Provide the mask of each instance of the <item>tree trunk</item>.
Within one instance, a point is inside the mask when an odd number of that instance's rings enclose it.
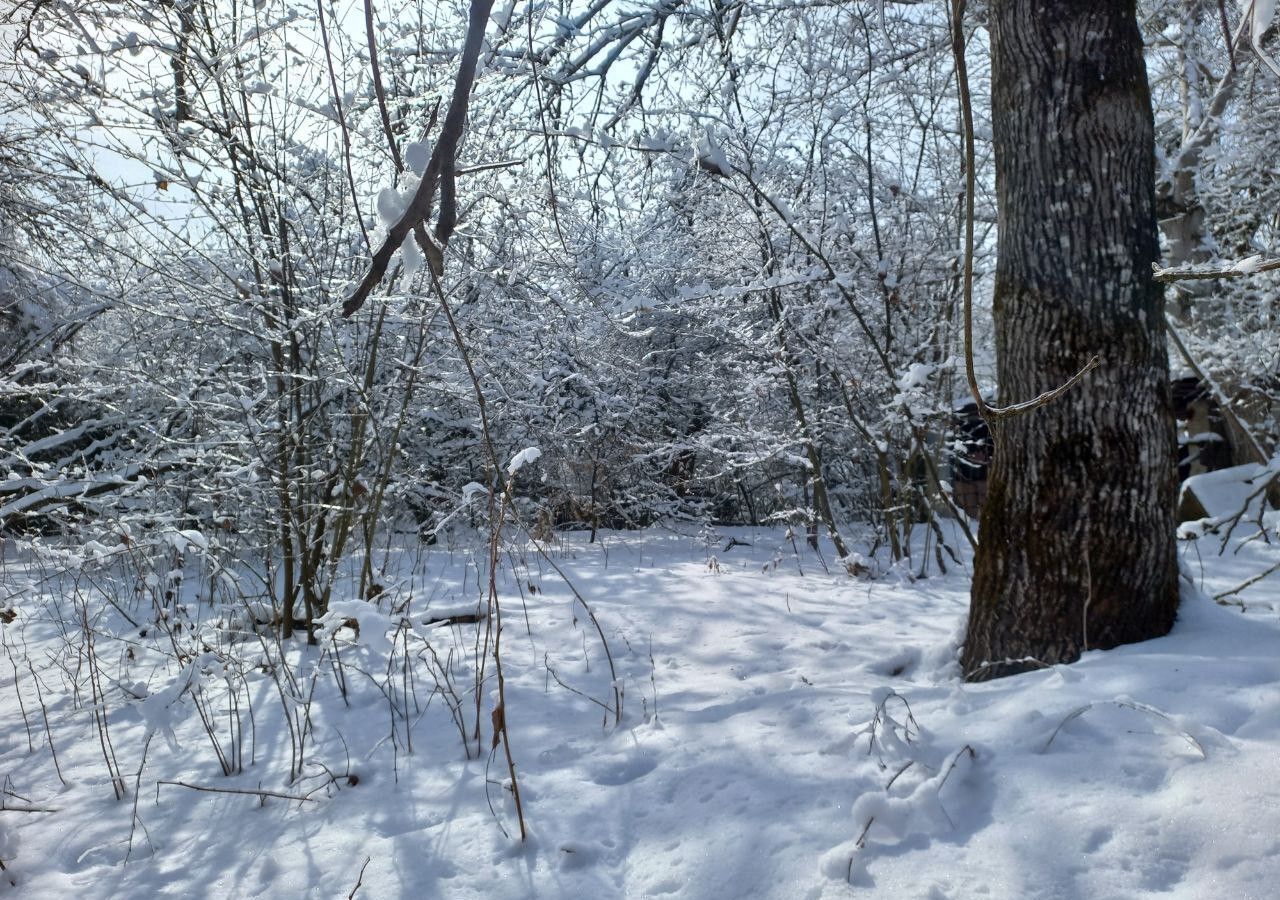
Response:
[[[1155,218],[1153,121],[1134,0],[993,0],[990,10],[993,111],[1000,240],[994,302],[1000,405],[1025,400],[1063,384],[1096,353],[1103,364],[1067,394],[1035,412],[993,423],[996,451],[981,526],[963,665],[967,679],[982,680],[1077,659],[1081,652],[1163,635],[1176,615],[1178,590],[1174,531],[1176,452],[1161,289],[1151,277],[1159,253]]]

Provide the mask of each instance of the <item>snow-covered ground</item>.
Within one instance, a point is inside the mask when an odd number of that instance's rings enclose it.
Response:
[[[528,549],[508,551],[503,587],[506,719],[531,838],[521,845],[502,748],[492,755],[493,670],[481,692],[482,758],[467,760],[455,715],[473,728],[475,624],[421,624],[471,605],[477,595],[477,555],[459,549],[405,547],[377,604],[339,605],[360,614],[360,634],[338,631],[339,654],[292,650],[293,696],[267,641],[230,642],[193,557],[185,588],[189,622],[170,639],[120,577],[46,578],[51,566],[11,552],[0,576],[17,618],[0,626],[7,658],[0,662],[1,888],[23,897],[698,898],[1134,898],[1274,898],[1280,876],[1280,574],[1242,592],[1243,610],[1207,599],[1273,564],[1280,550],[1256,540],[1220,559],[1213,535],[1186,545],[1188,583],[1180,618],[1171,636],[982,686],[961,683],[955,658],[968,598],[965,570],[911,581],[904,567],[865,580],[825,571],[820,559],[776,530],[727,529],[696,535],[657,530],[557,538],[550,555],[595,612],[612,651],[624,713],[615,726],[610,668],[587,612],[549,563]],[[433,692],[431,650],[451,673],[461,706],[450,713],[447,692]],[[300,778],[290,782],[291,742],[285,711],[306,735]],[[392,603],[405,603],[412,630],[387,633]],[[110,745],[93,717],[96,672]],[[217,752],[234,764],[240,747],[244,772],[224,777]],[[126,796],[116,800],[106,758],[112,756]],[[219,751],[200,720],[200,698]]]

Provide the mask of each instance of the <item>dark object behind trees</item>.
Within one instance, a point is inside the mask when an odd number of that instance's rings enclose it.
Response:
[[[980,518],[981,510],[987,494],[988,477],[993,447],[990,430],[975,402],[969,402],[953,411],[953,438],[950,450],[952,490],[956,505],[966,514],[975,519]]]
[[[1160,636],[1174,623],[1178,594],[1174,532],[1176,453],[1161,290],[1151,277],[1158,250],[1154,201],[1154,142],[1151,103],[1134,3],[1108,0],[1046,4],[1022,0],[998,0],[991,5],[992,92],[1000,241],[994,304],[1001,405],[1030,398],[1064,383],[1096,353],[1103,361],[1077,388],[1037,411],[994,424],[995,458],[982,517],[963,667],[969,680],[982,680],[1077,659],[1081,652]]]

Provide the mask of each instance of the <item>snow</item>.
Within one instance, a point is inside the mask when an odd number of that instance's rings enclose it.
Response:
[[[929,379],[936,370],[936,366],[920,363],[912,363],[905,374],[899,378],[896,384],[900,391],[906,391],[927,386]]]
[[[698,141],[695,149],[696,157],[698,164],[709,173],[725,177],[732,175],[732,168],[723,147],[716,141],[709,129]]]
[[[1231,271],[1235,273],[1246,274],[1250,274],[1257,271],[1259,267],[1264,261],[1264,256],[1257,254],[1236,262],[1231,266]]]
[[[900,566],[873,580],[847,578],[775,529],[729,529],[691,534],[656,530],[560,535],[547,552],[599,617],[613,655],[625,711],[618,727],[591,698],[609,704],[613,682],[599,641],[574,594],[533,547],[514,545],[517,569],[502,572],[506,715],[532,838],[520,845],[501,752],[489,763],[489,699],[482,714],[484,758],[466,759],[446,696],[436,692],[420,658],[408,724],[393,714],[388,696],[402,703],[399,640],[429,640],[440,655],[454,654],[463,712],[475,703],[465,659],[476,625],[444,625],[408,635],[401,627],[449,612],[476,612],[476,567],[486,548],[423,549],[394,543],[378,567],[386,590],[373,600],[338,598],[329,607],[338,650],[293,646],[289,659],[298,692],[281,694],[267,669],[250,665],[237,682],[216,651],[175,662],[153,624],[145,637],[87,591],[112,743],[129,796],[115,801],[87,690],[55,662],[79,639],[75,615],[59,624],[57,584],[38,563],[7,552],[2,586],[18,617],[0,628],[6,647],[33,660],[35,671],[0,669],[0,769],[6,776],[0,854],[18,897],[47,898],[185,895],[215,897],[346,897],[361,879],[355,897],[548,898],[682,897],[691,898],[1270,898],[1280,874],[1280,657],[1279,574],[1244,591],[1245,609],[1218,606],[1206,597],[1260,570],[1276,552],[1256,539],[1218,557],[1215,544],[1186,544],[1183,612],[1169,637],[1084,657],[1079,663],[972,686],[959,681],[955,655],[967,604],[967,571],[915,580]],[[224,753],[231,749],[227,684],[252,697],[255,737],[244,724],[244,774],[223,776],[197,708],[205,705]],[[200,595],[199,559],[191,559],[181,588],[193,625],[213,647],[217,612]],[[291,783],[285,708],[310,730],[301,776]],[[252,656],[273,647],[270,636],[240,645]],[[345,701],[334,676],[339,659],[345,675]]]
[[[185,551],[188,547],[207,552],[209,548],[207,539],[200,531],[193,529],[183,529],[175,532],[173,536],[173,546],[180,552]]]
[[[1270,471],[1268,467],[1252,463],[1191,476],[1183,481],[1181,492],[1193,494],[1210,517],[1220,521],[1244,511],[1249,518],[1256,518],[1262,503],[1262,493],[1260,489]]]
[[[430,142],[425,141],[421,142],[412,142],[407,144],[404,149],[404,163],[414,174],[421,176],[425,173],[431,157],[432,149]]]
[[[330,603],[328,611],[320,620],[320,626],[328,634],[337,637],[338,632],[352,622],[357,623],[358,632],[352,629],[353,637],[346,641],[357,649],[373,664],[367,670],[376,672],[385,671],[393,649],[393,641],[388,636],[388,631],[398,628],[399,620],[383,612],[371,602],[360,600],[337,600]]]
[[[536,447],[529,447],[520,451],[513,457],[508,465],[508,475],[513,476],[522,468],[526,465],[535,462],[541,457],[542,453],[540,449]]]
[[[404,214],[405,204],[400,192],[394,188],[388,187],[381,190],[377,196],[376,206],[380,220],[385,227],[390,227],[397,223]]]
[[[406,276],[411,276],[421,269],[424,262],[424,257],[418,245],[414,234],[410,232],[405,238],[400,247],[403,268]]]
[[[1252,8],[1252,15],[1250,32],[1251,42],[1258,59],[1276,76],[1280,78],[1280,65],[1263,51],[1262,40],[1275,17],[1276,11],[1276,0],[1242,0],[1242,11],[1247,15]]]
[[[1260,47],[1263,35],[1269,27],[1275,16],[1276,8],[1276,0],[1244,0],[1241,7],[1247,11],[1250,5],[1252,6],[1251,40],[1256,47]]]

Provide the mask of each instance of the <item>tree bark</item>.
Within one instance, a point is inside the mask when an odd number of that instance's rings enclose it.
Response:
[[[1159,254],[1155,211],[1153,117],[1134,0],[993,0],[990,9],[993,114],[1000,241],[994,303],[1000,406],[1025,400],[1064,383],[1096,353],[1103,361],[1079,386],[1037,411],[991,424],[996,446],[975,564],[970,617],[962,661],[967,679],[982,680],[1077,659],[1081,652],[1155,637],[1167,633],[1176,615],[1178,592],[1174,533],[1176,449],[1161,288],[1151,275]]]

